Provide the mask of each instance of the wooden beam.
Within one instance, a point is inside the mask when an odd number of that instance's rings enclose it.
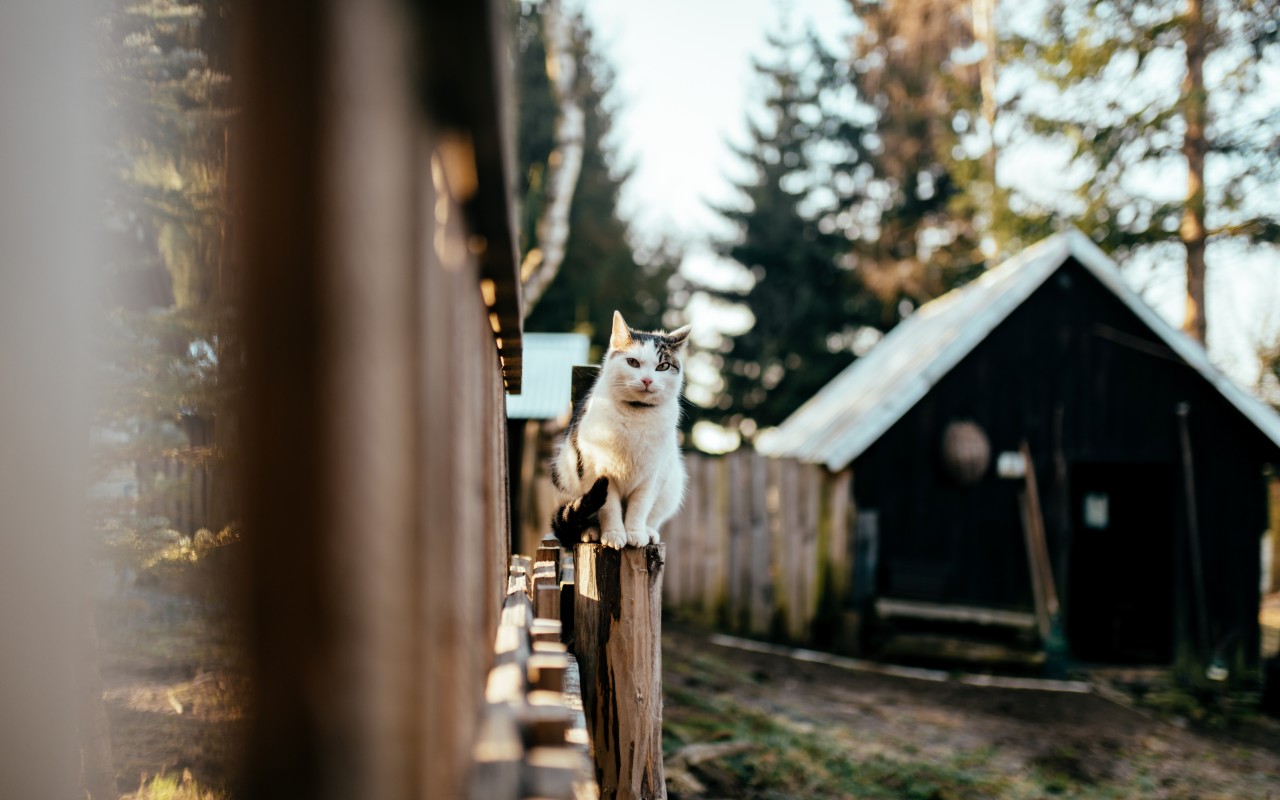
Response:
[[[1020,630],[1031,631],[1037,628],[1036,615],[1016,611],[924,602],[904,599],[880,598],[875,601],[876,615],[883,619],[903,618],[1015,628]]]

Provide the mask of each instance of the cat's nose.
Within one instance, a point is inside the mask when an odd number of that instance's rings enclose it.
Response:
[[[646,389],[652,384],[653,380],[652,378],[641,378],[642,382]]]

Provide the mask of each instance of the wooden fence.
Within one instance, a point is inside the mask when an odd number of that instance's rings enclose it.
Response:
[[[669,613],[756,637],[839,646],[853,633],[846,607],[851,586],[853,513],[850,471],[833,474],[821,467],[792,460],[766,458],[745,448],[722,457],[686,455],[689,487],[683,509],[662,531],[668,550],[664,605]]]
[[[179,457],[161,457],[137,462],[136,469],[139,490],[145,498],[140,510],[146,515],[165,517],[168,527],[190,535],[203,527],[215,532],[229,520],[228,503],[215,493],[226,490],[217,485],[216,471],[212,466]]]

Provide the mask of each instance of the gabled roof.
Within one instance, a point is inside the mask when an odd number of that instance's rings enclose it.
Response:
[[[973,282],[925,304],[896,327],[863,358],[858,359],[801,406],[776,429],[760,434],[755,447],[764,454],[823,464],[833,471],[845,468],[921,400],[934,386],[1068,260],[1075,259],[1131,310],[1163,342],[1210,383],[1270,440],[1280,447],[1280,416],[1212,366],[1203,347],[1165,321],[1122,281],[1117,265],[1080,231],[1070,230],[1047,238],[987,272]]]
[[[512,419],[555,419],[570,410],[572,366],[587,363],[589,348],[589,338],[582,334],[525,333],[523,341],[523,385],[520,395],[506,395],[507,418]]]

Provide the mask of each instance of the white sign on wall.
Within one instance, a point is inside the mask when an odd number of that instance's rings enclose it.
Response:
[[[1083,513],[1084,523],[1086,527],[1094,529],[1107,529],[1109,522],[1109,497],[1106,493],[1094,492],[1085,494]]]
[[[1013,479],[1019,479],[1026,476],[1026,463],[1021,453],[1016,451],[1006,451],[999,453],[997,460],[997,473],[1000,478]]]

